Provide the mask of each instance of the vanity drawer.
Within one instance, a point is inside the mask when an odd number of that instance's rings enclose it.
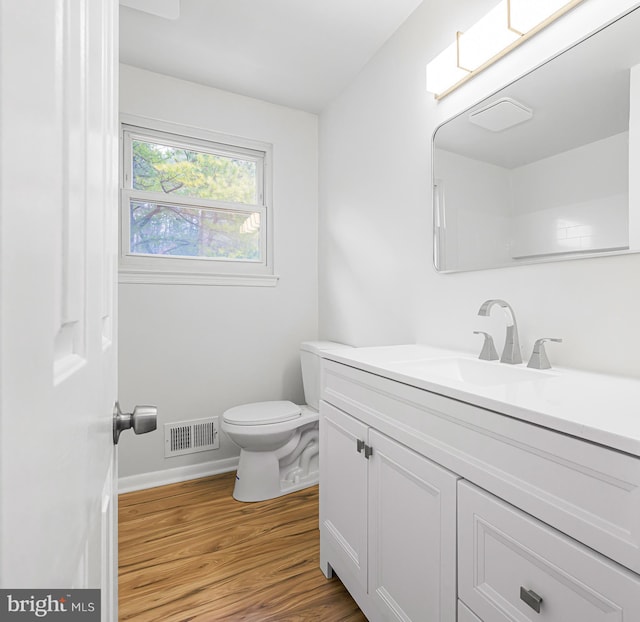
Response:
[[[485,622],[571,622],[622,622],[640,620],[640,577],[466,481],[458,483],[458,589],[460,599]]]
[[[640,458],[514,418],[335,362],[324,360],[321,398],[437,463],[632,570],[640,574]]]

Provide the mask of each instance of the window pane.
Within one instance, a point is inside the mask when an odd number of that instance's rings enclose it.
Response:
[[[138,201],[130,201],[130,254],[177,256],[252,261],[260,261],[260,213],[178,206]]]
[[[247,204],[256,204],[258,200],[256,161],[214,154],[133,139],[132,144],[132,185],[133,189]]]

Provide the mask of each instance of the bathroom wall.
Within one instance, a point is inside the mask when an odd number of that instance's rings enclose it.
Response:
[[[477,308],[487,298],[504,298],[514,306],[519,325],[524,357],[529,356],[534,339],[545,336],[562,337],[565,343],[551,345],[547,351],[554,364],[640,377],[640,285],[640,254],[451,274],[437,274],[432,265],[431,136],[438,125],[634,5],[630,0],[589,0],[439,103],[425,91],[425,64],[452,41],[456,31],[465,29],[496,3],[492,0],[426,0],[369,63],[355,82],[320,115],[320,336],[361,345],[424,342],[476,352],[482,344],[472,330],[489,328],[501,348],[504,332],[503,317],[479,318]],[[640,104],[636,97],[632,103],[635,110]]]
[[[317,274],[317,116],[126,66],[120,66],[120,111],[188,125],[273,144],[273,197],[275,221],[275,272],[280,278],[276,287],[119,284],[119,394],[123,409],[148,402],[159,407],[158,431],[144,436],[122,435],[119,447],[120,478],[125,487],[137,487],[234,467],[239,450],[221,433],[221,449],[165,459],[163,425],[168,423],[219,415],[227,408],[245,402],[278,399],[303,400],[298,351],[299,342],[317,338],[318,323]]]

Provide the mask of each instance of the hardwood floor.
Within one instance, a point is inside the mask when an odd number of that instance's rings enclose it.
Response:
[[[254,622],[367,622],[365,618],[338,579],[326,580],[319,568],[318,486],[276,499],[257,503],[239,503],[231,497],[235,472],[121,495],[119,501],[119,620],[177,622],[249,621]]]

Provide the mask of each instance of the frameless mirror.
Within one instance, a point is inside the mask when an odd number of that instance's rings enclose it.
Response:
[[[463,271],[640,251],[640,35],[640,8],[636,8],[511,84],[440,126],[433,136],[434,231],[434,261],[437,270],[445,272]]]

